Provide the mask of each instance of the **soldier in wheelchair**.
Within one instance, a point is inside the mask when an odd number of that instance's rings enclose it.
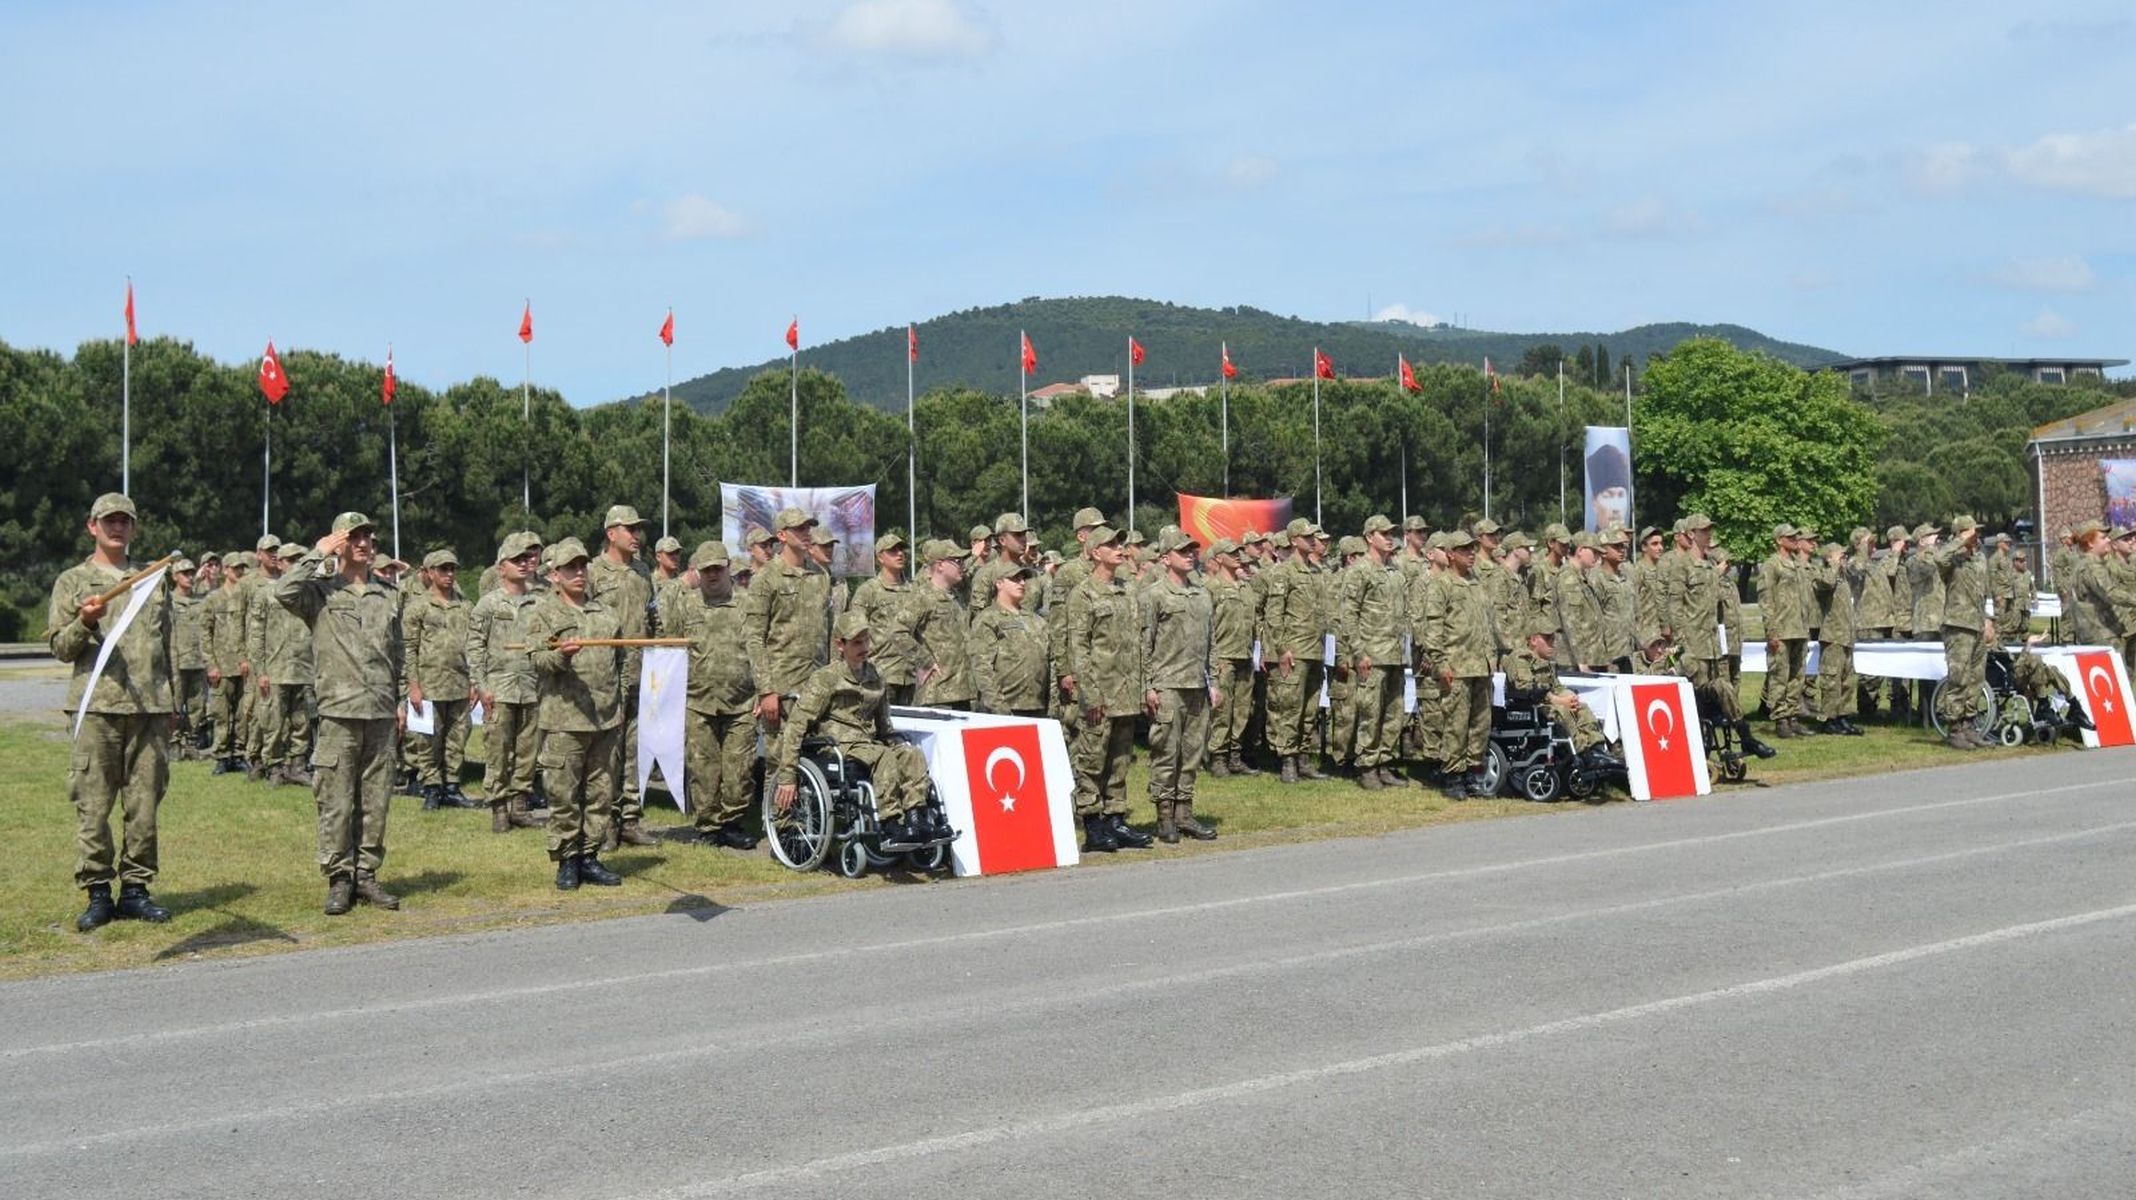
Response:
[[[883,681],[868,657],[870,650],[867,614],[854,609],[839,616],[833,631],[833,660],[810,677],[787,713],[776,749],[775,788],[767,798],[764,817],[776,858],[794,869],[814,869],[837,843],[840,870],[852,878],[905,855],[916,868],[936,869],[947,859],[948,844],[955,838],[934,795],[923,754],[891,728]]]
[[[1557,618],[1546,608],[1537,611],[1522,643],[1504,658],[1505,706],[1495,714],[1490,737],[1493,756],[1503,758],[1503,777],[1511,780],[1515,794],[1543,802],[1566,793],[1580,798],[1591,794],[1614,773],[1621,778],[1624,763],[1608,749],[1594,715],[1559,681],[1553,659]]]

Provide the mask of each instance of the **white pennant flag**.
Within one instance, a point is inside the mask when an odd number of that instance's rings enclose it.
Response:
[[[641,796],[654,766],[658,765],[681,811],[688,812],[684,765],[686,738],[685,728],[688,679],[688,649],[680,647],[646,647],[641,657],[640,704],[638,716],[638,786]]]
[[[105,630],[97,658],[84,690],[80,707],[77,711],[72,737],[77,737],[84,717],[109,658],[139,611],[160,585],[169,568],[163,566],[131,585],[128,603],[116,621]]]

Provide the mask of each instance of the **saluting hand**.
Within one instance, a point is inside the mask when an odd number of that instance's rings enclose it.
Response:
[[[333,556],[346,546],[348,539],[348,531],[344,530],[327,534],[315,543],[314,552],[322,556]]]

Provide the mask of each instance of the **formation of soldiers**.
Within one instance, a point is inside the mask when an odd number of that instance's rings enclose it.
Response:
[[[879,815],[890,837],[925,838],[924,769],[889,744],[887,709],[908,704],[1059,719],[1071,743],[1077,815],[1092,853],[1217,836],[1195,813],[1197,775],[1276,775],[1285,785],[1342,775],[1367,791],[1434,783],[1455,800],[1481,793],[1497,672],[1512,696],[1547,706],[1589,767],[1618,762],[1559,672],[1673,672],[1687,677],[1738,753],[1769,757],[1738,702],[1744,628],[1735,567],[1703,513],[1642,530],[1509,532],[1485,518],[1448,530],[1376,514],[1339,540],[1311,521],[1203,545],[1171,525],[1152,542],[1081,509],[1068,556],[1045,549],[1019,513],[914,548],[896,531],[875,540],[876,573],[852,587],[827,571],[836,538],[804,510],[786,509],[740,548],[662,538],[642,560],[646,521],[621,504],[607,511],[599,551],[521,531],[504,538],[468,602],[452,550],[432,551],[406,587],[363,513],[342,513],[312,546],[263,537],[251,551],[184,559],[113,649],[88,705],[70,784],[79,818],[84,931],[120,916],[167,920],[146,890],[156,871],[155,813],[172,755],[315,791],[327,914],[400,902],[378,885],[387,806],[397,779],[432,807],[471,805],[459,786],[472,712],[486,721],[484,798],[497,834],[544,824],[559,889],[621,882],[598,854],[623,844],[652,845],[635,765],[638,657],[654,638],[689,647],[686,753],[694,836],[707,845],[753,850],[753,798],[768,786],[788,803],[800,738],[825,735],[877,769]],[[1943,690],[1951,746],[1972,749],[1985,649],[2003,635],[2023,642],[2033,591],[2024,556],[1961,515],[1950,522],[1820,544],[1813,528],[1780,525],[1758,575],[1769,666],[1764,701],[1776,738],[1862,732],[1853,719],[1882,701],[1851,669],[1857,639],[1939,638],[1954,685]],[[80,705],[109,611],[102,594],[125,579],[137,514],[126,496],[105,494],[88,516],[96,551],[55,583],[48,626],[54,655],[76,667],[69,711]],[[2055,565],[2075,638],[2125,644],[2136,631],[2136,529],[2071,531]],[[1139,732],[1147,738],[1154,832],[1129,824],[1126,778]],[[431,733],[401,737],[410,707],[429,712]],[[2020,675],[2054,686],[2038,658],[2020,653]],[[1823,657],[1814,694],[1802,670],[1812,640]],[[1896,681],[1889,702],[1902,720],[1918,700]],[[122,809],[123,854],[106,826]]]

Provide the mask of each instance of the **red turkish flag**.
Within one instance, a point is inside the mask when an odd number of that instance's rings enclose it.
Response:
[[[785,340],[791,350],[797,353],[798,349],[798,317],[791,319],[788,329],[785,334]]]
[[[258,384],[271,405],[277,405],[286,395],[289,389],[289,382],[282,368],[276,349],[270,339],[258,370]]]
[[[124,314],[126,329],[126,345],[131,346],[138,342],[136,327],[134,295],[133,287],[129,279],[127,284],[124,308]]]
[[[2103,650],[2077,653],[2075,660],[2085,701],[2085,711],[2094,724],[2099,747],[2136,745],[2136,731],[2132,731],[2128,702],[2112,652]]]
[[[1497,395],[1499,391],[1499,382],[1489,358],[1487,356],[1484,360],[1484,370],[1492,395]]]
[[[1034,374],[1038,363],[1037,355],[1033,345],[1027,334],[1022,334],[1021,363],[1023,374],[1027,376]]]
[[[1335,368],[1332,360],[1317,348],[1314,349],[1314,368],[1316,377],[1331,380],[1336,378]]]
[[[531,319],[531,306],[529,301],[523,311],[522,321],[518,333],[519,339],[524,343],[530,343],[533,339],[533,327]]]
[[[1635,684],[1630,687],[1634,728],[1625,735],[1638,739],[1638,761],[1643,767],[1651,799],[1665,799],[1699,794],[1693,752],[1698,743],[1695,713],[1687,712],[1683,699],[1686,690],[1673,680],[1651,684]]]
[[[1038,724],[1031,723],[972,728],[961,732],[979,866],[986,875],[1057,867],[1059,863]]]
[[[1237,369],[1229,357],[1227,344],[1221,344],[1221,366],[1222,374],[1225,379],[1235,379],[1238,373]]]
[[[665,345],[672,346],[674,338],[674,324],[672,310],[669,310],[665,320],[660,328],[658,336]]]
[[[1131,335],[1128,340],[1131,363],[1135,365],[1140,365],[1144,363],[1146,356],[1145,350]]]
[[[916,327],[908,325],[908,362],[916,363],[918,358],[918,343],[916,333]]]
[[[1401,387],[1411,392],[1420,391],[1421,387],[1410,364],[1406,361],[1406,357],[1398,354],[1399,375]]]
[[[388,355],[385,364],[382,387],[383,404],[388,407],[392,404],[396,389],[396,382],[392,349],[389,345]]]

